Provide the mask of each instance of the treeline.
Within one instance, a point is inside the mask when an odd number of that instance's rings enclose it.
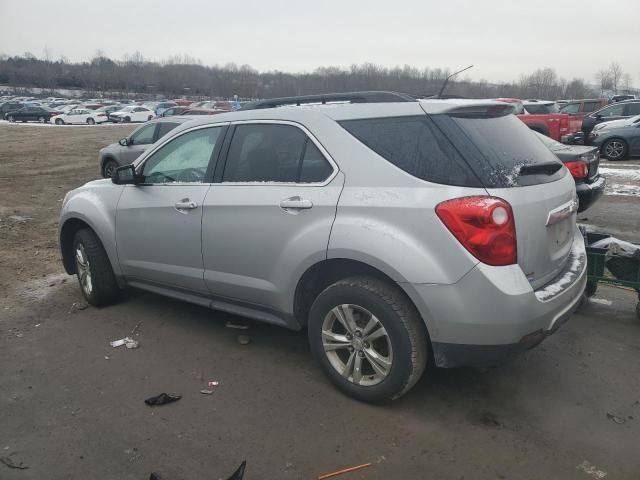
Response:
[[[38,87],[53,93],[58,89],[82,89],[89,95],[105,93],[120,95],[137,94],[149,95],[229,98],[236,94],[241,98],[267,98],[296,95],[363,90],[391,90],[420,95],[436,94],[450,71],[446,69],[434,68],[419,69],[411,66],[388,68],[369,63],[354,65],[348,68],[334,67],[321,67],[310,73],[260,72],[247,65],[205,66],[198,60],[185,55],[173,56],[161,62],[148,61],[139,53],[127,55],[121,60],[113,60],[99,51],[90,61],[75,63],[62,59],[37,58],[33,55],[12,56],[0,55],[0,84],[16,87]],[[592,89],[584,79],[576,78],[569,80],[561,79],[552,68],[543,68],[520,77],[519,81],[499,84],[456,78],[451,81],[447,89],[448,94],[477,98],[509,97],[554,99],[563,98],[585,98],[598,96],[614,84],[604,69],[598,72],[597,77],[602,82],[599,89]],[[615,88],[622,88],[624,81],[630,82],[630,77],[625,77],[617,63]]]

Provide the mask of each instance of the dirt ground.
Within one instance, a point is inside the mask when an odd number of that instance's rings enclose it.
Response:
[[[605,286],[565,326],[535,349],[498,368],[482,371],[468,369],[436,370],[422,380],[408,396],[389,405],[371,406],[356,402],[335,391],[312,361],[304,334],[250,322],[251,344],[241,346],[226,321],[239,318],[146,293],[130,291],[120,304],[105,309],[83,308],[76,279],[64,275],[57,250],[56,223],[64,192],[97,177],[97,150],[129,133],[135,126],[57,127],[0,124],[0,457],[29,468],[15,470],[0,461],[0,479],[146,479],[153,470],[167,480],[226,479],[242,460],[249,462],[244,479],[313,479],[326,472],[371,461],[372,466],[339,479],[640,479],[640,323],[635,316],[635,293]],[[621,195],[609,195],[580,217],[583,222],[640,242],[640,206],[634,173],[608,172]],[[146,406],[143,399],[162,392],[180,392],[182,400],[159,408]],[[111,348],[108,341],[129,335],[136,327],[139,349]],[[640,162],[634,161],[605,167],[640,173]],[[211,396],[200,393],[210,379],[221,382]]]

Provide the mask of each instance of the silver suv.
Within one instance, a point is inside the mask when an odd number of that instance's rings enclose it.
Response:
[[[192,120],[179,126],[130,165],[118,168],[111,180],[96,180],[66,194],[58,229],[64,266],[68,274],[77,274],[83,294],[91,305],[104,306],[115,302],[122,287],[130,286],[296,330],[306,327],[312,353],[332,382],[349,395],[366,402],[399,398],[418,381],[429,362],[441,367],[495,364],[508,355],[537,345],[568,318],[581,298],[586,283],[584,242],[575,222],[577,206],[574,181],[566,169],[504,103],[479,100],[417,100],[402,94],[372,92],[263,101],[241,111]]]

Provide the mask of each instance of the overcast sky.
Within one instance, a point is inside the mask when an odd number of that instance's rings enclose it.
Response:
[[[0,52],[11,55],[30,52],[41,58],[46,46],[54,59],[63,55],[73,61],[88,59],[100,48],[110,57],[120,59],[124,54],[139,51],[147,58],[159,60],[171,55],[186,53],[199,59],[205,64],[248,64],[259,70],[310,71],[319,66],[347,66],[354,63],[371,62],[388,66],[409,64],[421,68],[426,66],[456,69],[475,63],[468,75],[475,80],[504,81],[516,80],[523,73],[547,66],[555,68],[559,75],[566,78],[577,76],[592,82],[596,71],[615,61],[633,76],[633,85],[640,86],[640,0],[366,0],[237,0],[227,1],[205,0],[0,0]]]

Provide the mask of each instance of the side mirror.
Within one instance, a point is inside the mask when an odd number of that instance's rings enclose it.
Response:
[[[118,143],[122,146],[128,146],[129,144],[129,140],[126,136],[125,138],[120,139]]]
[[[117,168],[113,173],[111,178],[113,183],[118,185],[133,184],[137,184],[137,178],[134,165],[130,164],[129,165],[121,166]]]

